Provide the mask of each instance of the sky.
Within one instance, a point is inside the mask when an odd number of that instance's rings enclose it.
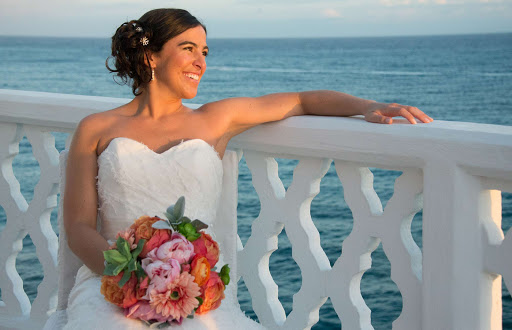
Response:
[[[170,7],[187,9],[207,26],[209,38],[270,38],[293,37],[343,37],[459,34],[512,32],[512,0],[321,0],[315,1],[295,0],[95,0],[0,0],[0,35],[88,37],[110,37],[119,25],[126,21],[140,17],[145,12],[155,8]]]

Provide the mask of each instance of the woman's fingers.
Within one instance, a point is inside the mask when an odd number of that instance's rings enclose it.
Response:
[[[418,119],[419,120],[424,123],[428,123],[433,121],[433,119],[425,114],[424,112],[415,107],[402,105],[395,103],[390,104],[380,104],[372,110],[369,111],[365,116],[366,120],[370,122],[376,123],[391,124],[393,121],[392,117],[400,116],[405,118],[412,124],[416,124]]]
[[[375,112],[372,112],[365,117],[366,121],[374,123],[389,124],[391,124],[393,120],[390,117],[384,116],[379,113]]]
[[[415,117],[425,123],[428,123],[433,121],[433,119],[427,115],[422,111],[419,109],[415,107],[408,107],[410,108],[409,110],[414,116]]]

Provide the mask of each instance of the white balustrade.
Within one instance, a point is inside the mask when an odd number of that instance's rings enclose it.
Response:
[[[240,242],[237,264],[238,274],[243,277],[251,295],[254,309],[260,321],[268,328],[308,329],[318,321],[320,308],[329,296],[344,329],[371,329],[370,312],[361,295],[360,282],[364,272],[372,266],[371,254],[381,242],[391,265],[391,277],[402,294],[403,306],[401,315],[393,323],[393,329],[501,329],[501,276],[512,291],[512,230],[505,235],[501,229],[501,191],[512,192],[512,127],[439,121],[426,125],[371,125],[358,118],[310,117],[292,117],[282,122],[260,125],[232,139],[228,148],[243,150],[261,205],[260,215],[253,222],[251,235],[243,248]],[[6,90],[0,90],[0,203],[8,219],[0,235],[0,328],[40,328],[56,304],[57,237],[50,225],[50,211],[56,207],[58,182],[58,155],[51,132],[58,131],[72,132],[79,120],[88,114],[115,107],[128,101],[120,99]],[[311,201],[320,191],[320,182],[333,162],[344,191],[344,197],[353,214],[353,230],[343,243],[343,252],[332,267],[320,244],[320,236],[310,216]],[[292,255],[301,270],[302,286],[293,298],[293,309],[287,317],[278,298],[277,287],[269,271],[269,257],[278,248],[277,237],[284,228],[292,246]],[[22,239],[28,234],[32,239],[45,273],[36,298],[31,305],[15,267],[16,258],[22,247]],[[41,178],[34,191],[34,198],[29,204],[21,194],[19,183],[13,174],[12,160],[18,153],[18,145],[24,135],[28,138],[41,170]],[[403,171],[394,186],[394,193],[384,209],[373,187],[373,175],[368,166]],[[275,157],[298,159],[291,185],[286,191],[277,173]],[[414,241],[410,229],[413,216],[423,208],[423,254]]]

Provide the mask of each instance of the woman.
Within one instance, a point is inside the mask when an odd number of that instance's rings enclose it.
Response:
[[[222,171],[221,159],[231,137],[259,124],[305,114],[335,116],[365,115],[366,121],[391,124],[394,116],[403,116],[413,125],[417,119],[425,123],[432,122],[431,118],[415,107],[379,103],[332,91],[318,91],[274,94],[253,98],[233,98],[205,104],[195,111],[183,105],[182,100],[195,97],[200,80],[205,72],[208,47],[206,41],[206,28],[194,17],[184,10],[172,9],[157,9],[144,14],[140,19],[125,23],[119,27],[112,39],[112,54],[115,64],[113,71],[126,82],[130,79],[135,98],[129,103],[118,108],[86,117],[78,125],[70,148],[67,166],[64,202],[64,222],[70,248],[86,265],[79,271],[76,284],[71,294],[68,308],[69,328],[83,327],[92,328],[96,319],[100,328],[137,327],[140,323],[127,319],[100,295],[100,276],[104,269],[103,251],[108,249],[107,239],[113,239],[118,231],[127,227],[139,216],[159,212],[182,195],[186,196],[188,208],[185,213],[209,223],[213,221]],[[183,328],[203,328],[207,326],[222,328],[236,327],[257,328],[257,324],[244,317],[236,306],[236,302],[224,301],[220,309],[184,322]],[[221,323],[227,314],[233,317],[235,308],[238,312],[231,323]],[[100,205],[101,229],[97,231],[97,205]]]

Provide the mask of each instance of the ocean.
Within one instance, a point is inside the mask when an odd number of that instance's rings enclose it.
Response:
[[[374,100],[414,105],[436,119],[506,125],[512,125],[512,33],[504,34],[362,38],[270,39],[208,39],[210,54],[207,59],[208,68],[200,86],[198,95],[190,103],[203,103],[235,96],[257,96],[269,93],[321,89],[332,89]],[[87,95],[131,98],[131,88],[116,84],[104,66],[110,48],[110,39],[18,37],[0,37],[0,88]],[[341,254],[341,245],[352,229],[352,215],[343,198],[343,189],[332,165],[321,183],[321,191],[311,204],[312,217],[320,233],[322,245],[332,265]],[[372,255],[372,268],[364,274],[361,283],[362,296],[372,311],[372,323],[375,329],[391,329],[391,324],[401,313],[402,299],[397,287],[390,278],[390,264],[380,246]],[[279,237],[279,248],[270,258],[271,273],[279,287],[279,297],[287,314],[292,308],[292,297],[301,287],[300,270],[292,258],[289,242],[284,230]],[[258,216],[260,205],[251,182],[251,175],[242,159],[239,178],[239,234],[244,244],[250,234],[250,223]],[[16,266],[24,281],[24,287],[31,300],[35,298],[37,286],[42,278],[42,271],[29,235],[23,241],[23,249],[18,256]],[[39,168],[31,153],[31,145],[24,139],[20,146],[20,153],[14,160],[14,173],[20,180],[21,190],[28,202],[32,199],[33,189],[39,178]],[[401,172],[371,168],[375,176],[375,189],[385,205],[393,192],[393,183]],[[312,329],[340,329],[340,322],[329,300],[320,310],[320,322]],[[503,290],[503,329],[512,329],[512,298],[504,285]],[[503,193],[503,230],[507,232],[512,225],[512,193]],[[286,188],[291,182],[295,160],[279,159],[279,174]],[[255,318],[249,296],[242,281],[239,285],[239,298],[242,309]],[[413,219],[412,230],[415,241],[422,248],[422,220],[421,212]],[[55,133],[58,150],[64,149],[65,134]],[[5,211],[0,207],[0,231],[5,227]],[[52,223],[57,233],[56,213],[52,212]]]

